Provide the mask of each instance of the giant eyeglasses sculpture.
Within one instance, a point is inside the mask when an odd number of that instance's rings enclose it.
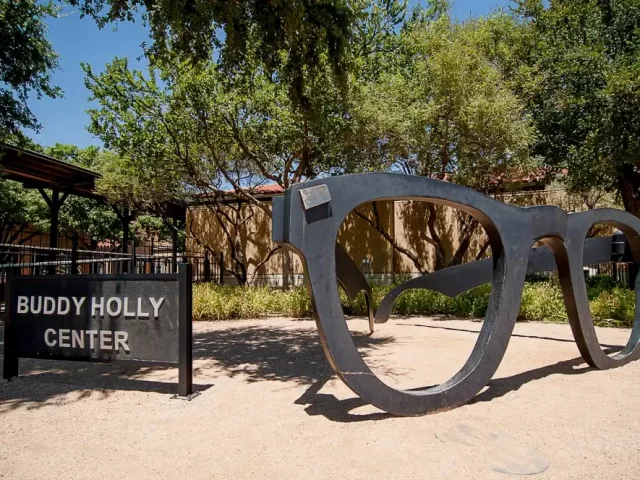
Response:
[[[421,415],[455,408],[471,400],[492,378],[503,358],[518,314],[526,274],[557,269],[572,331],[581,355],[591,367],[607,369],[625,364],[640,357],[640,336],[639,307],[628,345],[617,354],[609,356],[600,349],[590,311],[582,266],[611,261],[611,238],[585,240],[590,229],[595,223],[615,226],[625,234],[635,263],[640,262],[640,219],[621,210],[601,209],[569,214],[556,207],[544,206],[521,208],[504,204],[465,187],[428,178],[391,174],[362,174],[328,178],[294,186],[282,197],[273,200],[273,241],[296,251],[304,263],[306,280],[323,349],[333,371],[362,399],[389,413],[399,415]],[[336,279],[351,297],[364,290],[369,308],[370,327],[373,332],[373,322],[387,322],[394,301],[404,290],[425,287],[453,297],[484,283],[492,283],[492,293],[481,331],[470,356],[460,371],[440,386],[420,390],[402,391],[391,388],[373,374],[360,355],[352,339],[343,314]],[[354,263],[336,242],[341,223],[353,209],[363,204],[381,200],[404,200],[425,201],[456,208],[469,214],[479,221],[489,238],[493,258],[446,269],[406,282],[389,293],[374,316],[369,285]],[[541,242],[547,247],[533,248],[535,242]]]

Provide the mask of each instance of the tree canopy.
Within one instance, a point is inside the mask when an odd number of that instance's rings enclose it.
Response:
[[[45,17],[56,15],[57,10],[50,4],[41,3],[34,0],[0,0],[0,141],[4,141],[9,137],[19,135],[23,128],[37,130],[41,127],[29,106],[28,101],[30,95],[40,98],[44,96],[55,98],[61,96],[61,90],[51,83],[51,73],[58,65],[57,56],[46,36],[47,31]]]
[[[539,169],[539,160],[529,154],[535,137],[535,130],[527,114],[524,101],[515,93],[496,59],[507,46],[511,35],[497,33],[515,29],[514,20],[503,14],[496,14],[488,18],[469,21],[462,24],[452,21],[447,11],[436,10],[405,25],[396,40],[398,48],[391,54],[384,70],[374,79],[360,84],[354,94],[352,115],[356,124],[353,149],[358,160],[350,164],[359,170],[394,171],[455,182],[488,194],[517,189],[528,176]],[[479,223],[464,213],[459,215],[460,233],[459,243],[454,251],[447,251],[443,232],[437,221],[442,214],[433,204],[415,205],[429,235],[424,239],[434,249],[437,269],[461,263],[479,227]],[[355,212],[388,240],[395,249],[408,257],[419,271],[426,273],[427,268],[413,251],[396,243],[381,223],[378,207],[374,202],[370,209],[362,208]],[[482,253],[489,247],[486,242],[480,249]]]
[[[640,217],[640,3],[635,0],[600,1],[596,0],[554,0],[546,8],[541,0],[520,0],[517,12],[523,20],[523,42],[520,48],[522,81],[521,90],[528,99],[529,107],[539,134],[534,151],[543,157],[548,165],[557,169],[568,168],[568,184],[575,192],[602,187],[619,194],[627,210]]]
[[[126,59],[116,59],[99,74],[85,64],[86,84],[100,107],[90,110],[90,130],[128,162],[132,175],[142,179],[153,191],[154,177],[162,179],[160,189],[168,187],[206,196],[208,207],[230,226],[227,240],[233,246],[242,226],[259,208],[268,216],[271,208],[256,195],[262,185],[273,182],[283,188],[315,177],[358,171],[398,171],[454,181],[488,192],[502,185],[514,186],[513,178],[537,166],[528,151],[536,135],[522,103],[494,62],[495,48],[506,48],[507,39],[496,40],[495,32],[501,24],[515,29],[513,20],[504,15],[459,26],[451,20],[443,3],[435,3],[430,9],[410,11],[404,2],[361,2],[352,30],[356,33],[350,50],[348,83],[346,91],[335,79],[330,62],[319,58],[313,75],[307,76],[302,98],[289,95],[287,81],[274,74],[256,53],[245,56],[250,72],[231,73],[214,60],[195,66],[172,55],[168,61],[152,63],[147,72],[131,70]],[[463,248],[447,261],[460,262],[478,223],[466,223]],[[441,249],[436,228],[431,228],[432,244]],[[249,207],[233,207],[232,198],[248,203]],[[242,267],[243,260],[238,252],[236,263]]]
[[[207,205],[218,218],[230,225],[226,232],[236,267],[231,272],[244,282],[246,273],[241,252],[235,248],[242,227],[259,209],[267,216],[271,214],[269,206],[256,197],[259,187],[271,182],[286,188],[293,184],[323,175],[344,172],[347,164],[347,142],[353,122],[349,92],[336,77],[331,60],[324,54],[315,61],[313,71],[304,71],[299,95],[291,95],[289,77],[273,71],[257,50],[246,52],[244,63],[251,67],[240,72],[226,69],[223,62],[212,60],[196,65],[173,54],[162,61],[151,62],[148,72],[132,71],[125,59],[116,59],[100,74],[85,64],[86,84],[100,107],[90,110],[90,130],[104,141],[106,146],[128,160],[133,175],[144,180],[145,186],[152,188],[158,178],[158,191],[195,193],[207,197]],[[383,54],[391,39],[397,35],[394,29],[407,10],[403,2],[383,1],[372,6],[367,2],[359,2],[359,38],[362,43],[360,58],[349,61],[348,87],[355,81],[357,72],[371,71],[366,59]],[[286,59],[290,52],[280,49],[277,56]]]
[[[389,168],[412,174],[453,181],[486,193],[503,183],[505,187],[513,187],[517,177],[536,168],[535,159],[530,158],[529,149],[535,137],[535,130],[526,113],[524,102],[516,95],[487,50],[497,40],[491,35],[496,22],[509,24],[510,20],[507,16],[495,16],[492,21],[476,20],[461,25],[452,22],[448,15],[443,15],[434,20],[417,25],[400,36],[402,63],[396,68],[387,68],[376,81],[364,85],[354,105],[354,115],[363,129],[357,136],[365,142],[359,145],[361,152],[373,155],[375,169]]]
[[[347,53],[350,45],[351,27],[354,13],[348,0],[306,0],[300,1],[278,0],[242,0],[238,1],[214,0],[203,2],[164,0],[67,0],[70,4],[79,6],[83,14],[91,16],[102,26],[110,22],[129,21],[142,17],[150,27],[153,45],[145,46],[149,57],[156,59],[176,55],[196,63],[207,62],[216,57],[221,68],[226,71],[250,71],[256,57],[269,73],[276,73],[285,83],[291,96],[299,99],[304,107],[306,77],[313,75],[320,64],[328,63],[336,79],[344,81],[347,75]]]

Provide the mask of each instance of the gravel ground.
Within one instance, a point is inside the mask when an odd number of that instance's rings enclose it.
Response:
[[[170,399],[176,389],[177,369],[21,360],[21,377],[11,382],[0,381],[0,479],[76,479],[97,478],[157,479],[185,477],[192,479],[233,478],[359,478],[434,478],[475,479],[508,478],[513,474],[535,473],[541,479],[640,478],[640,421],[636,414],[640,405],[640,361],[612,371],[593,371],[581,361],[568,325],[518,324],[504,360],[492,383],[469,405],[444,413],[416,418],[394,418],[360,402],[330,371],[319,346],[314,322],[283,319],[195,324],[195,383],[202,394],[191,402]],[[474,344],[480,324],[468,321],[415,318],[393,320],[371,336],[366,336],[366,321],[349,321],[357,343],[374,371],[395,387],[413,387],[443,382],[461,366]],[[606,349],[625,344],[629,330],[599,329],[599,339]]]

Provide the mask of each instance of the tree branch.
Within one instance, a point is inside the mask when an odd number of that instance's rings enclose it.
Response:
[[[271,250],[268,254],[260,263],[255,266],[254,273],[252,276],[251,280],[249,283],[253,284],[259,272],[260,268],[261,268],[271,259],[274,254],[282,249],[281,245]]]
[[[432,203],[427,203],[427,207],[429,212],[429,217],[427,223],[427,227],[432,240],[436,250],[436,270],[444,269],[445,264],[445,260],[442,245],[442,241],[437,231],[435,224],[437,220],[437,211],[435,205]]]
[[[381,224],[376,202],[372,202],[372,210],[374,215],[375,221],[371,219],[366,215],[355,209],[354,213],[366,222],[379,233],[391,244],[394,249],[408,257],[421,274],[425,274],[430,273],[422,264],[417,256],[409,250],[399,245],[391,235],[384,228]]]
[[[462,240],[456,252],[450,261],[448,267],[460,265],[462,262],[466,253],[469,249],[471,240],[479,224],[475,218],[471,218],[471,221],[466,224],[463,231],[462,236]]]

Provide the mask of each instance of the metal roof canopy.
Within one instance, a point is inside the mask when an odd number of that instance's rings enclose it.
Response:
[[[33,188],[38,189],[49,208],[51,221],[49,238],[51,249],[56,249],[58,244],[58,225],[60,208],[68,196],[72,195],[106,202],[106,197],[95,193],[96,181],[101,175],[93,171],[70,164],[40,153],[16,147],[0,142],[0,176],[23,184],[25,188]],[[130,213],[129,208],[119,209],[113,206],[114,211],[118,214],[123,224],[123,252],[126,253],[128,246],[128,226],[134,215]],[[186,221],[186,204],[173,202],[164,205],[165,212],[174,219],[175,228],[179,219]],[[173,237],[174,249],[174,257],[177,247],[177,235],[175,231]],[[45,189],[51,190],[51,194],[46,194]]]
[[[96,182],[101,176],[99,173],[67,163],[46,155],[26,149],[19,148],[0,142],[0,176],[7,179],[21,183],[27,188],[31,188],[55,190],[65,194],[105,201],[105,197],[95,192]],[[162,210],[167,216],[183,220],[186,216],[187,203],[177,202],[169,202],[163,205]]]
[[[82,197],[102,200],[104,198],[95,192],[96,179],[101,178],[99,174],[90,170],[75,166],[43,154],[5,144],[0,142],[0,163],[2,176],[8,179],[22,183],[27,188],[33,188],[48,189]]]

